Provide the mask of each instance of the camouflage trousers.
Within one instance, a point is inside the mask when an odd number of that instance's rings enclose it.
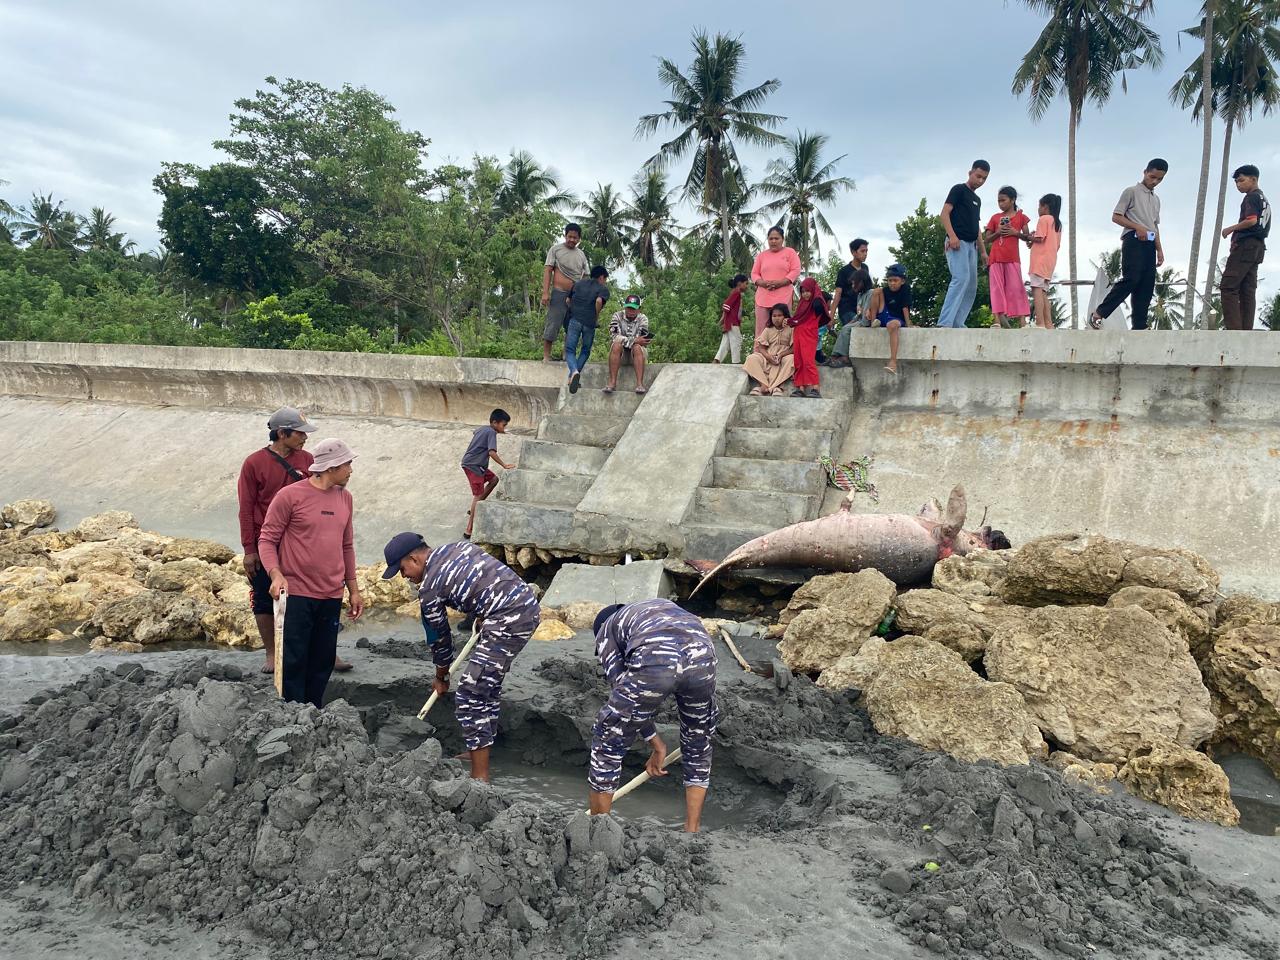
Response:
[[[674,695],[679,718],[683,781],[686,786],[708,787],[710,778],[712,742],[718,716],[715,705],[716,659],[712,645],[673,638],[652,643],[628,657],[628,667],[598,715],[594,725],[590,763],[589,786],[593,792],[614,793],[620,782],[624,755],[640,735],[652,736],[654,715],[668,695]]]
[[[467,750],[472,751],[490,747],[495,741],[498,727],[501,687],[515,657],[525,646],[539,623],[540,613],[536,603],[484,619],[480,628],[480,635],[457,684],[455,695],[455,715],[462,729]]]

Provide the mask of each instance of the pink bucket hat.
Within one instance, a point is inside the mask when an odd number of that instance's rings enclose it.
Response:
[[[346,443],[339,439],[329,438],[318,442],[312,449],[314,460],[310,467],[310,473],[321,473],[331,468],[343,465],[354,460],[357,456]]]

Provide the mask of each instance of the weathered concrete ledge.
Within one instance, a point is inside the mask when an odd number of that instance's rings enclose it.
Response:
[[[484,423],[496,405],[511,413],[514,427],[532,429],[557,403],[564,376],[563,366],[528,361],[329,352],[0,341],[0,394],[140,404],[270,410],[287,401],[315,414],[372,416],[437,422]]]
[[[1252,332],[974,330],[911,328],[901,334],[898,377],[882,369],[889,350],[884,330],[855,330],[851,343],[861,402],[872,406],[975,415],[1004,415],[1034,418],[1113,420],[1130,417],[1201,426],[1222,422],[1275,422],[1275,397],[1280,394],[1280,336]]]

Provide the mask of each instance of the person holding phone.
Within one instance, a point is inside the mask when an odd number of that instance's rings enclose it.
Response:
[[[1160,200],[1155,191],[1167,174],[1169,164],[1163,158],[1153,158],[1147,165],[1141,180],[1123,191],[1112,214],[1113,223],[1122,227],[1122,276],[1090,317],[1089,325],[1100,330],[1102,322],[1127,298],[1131,298],[1132,330],[1147,329],[1149,306],[1154,294],[1156,274],[1164,259],[1159,228],[1160,214]]]
[[[1000,327],[1007,328],[1011,319],[1016,327],[1024,326],[1030,315],[1030,306],[1023,280],[1019,243],[1030,240],[1031,236],[1027,229],[1031,221],[1017,206],[1017,191],[1011,186],[1001,186],[997,196],[999,212],[991,217],[986,227],[984,238],[989,245],[989,286],[991,309]]]

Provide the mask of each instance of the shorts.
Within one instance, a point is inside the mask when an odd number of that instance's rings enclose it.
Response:
[[[492,471],[487,469],[481,474],[477,474],[468,468],[464,467],[463,470],[468,480],[472,494],[475,497],[483,496],[485,491],[484,489],[487,484],[498,479],[496,474]]]
[[[871,322],[871,327],[882,327],[887,328],[890,322],[897,321],[901,327],[905,325],[901,318],[895,317],[887,310],[882,310]]]
[[[561,330],[567,326],[570,306],[568,292],[553,288],[550,292],[550,299],[547,310],[547,314],[542,337],[545,342],[555,342]]]
[[[1047,278],[1035,273],[1028,273],[1028,279],[1029,285],[1033,288],[1043,289],[1047,291],[1050,287],[1052,283],[1051,278]]]
[[[251,605],[252,613],[257,616],[274,614],[274,601],[270,594],[270,578],[268,573],[259,562],[258,570],[250,580],[251,588]]]

